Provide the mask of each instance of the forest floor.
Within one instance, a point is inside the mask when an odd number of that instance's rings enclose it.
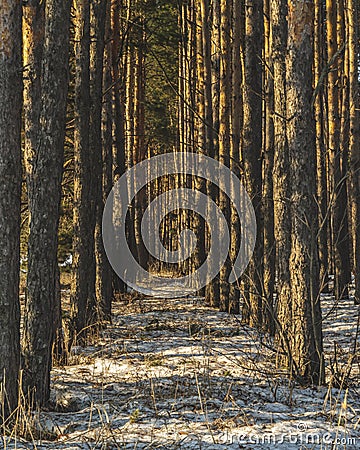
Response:
[[[15,436],[0,439],[0,448],[35,449],[270,449],[298,450],[303,449],[360,449],[360,360],[359,309],[350,300],[335,304],[332,297],[323,297],[324,336],[327,370],[327,385],[319,388],[297,386],[286,378],[285,374],[275,368],[275,353],[270,339],[241,324],[237,317],[203,306],[201,299],[164,300],[129,296],[114,304],[113,323],[94,340],[95,344],[84,348],[73,347],[68,366],[54,368],[52,375],[52,394],[53,410],[28,414],[25,426],[27,437]]]

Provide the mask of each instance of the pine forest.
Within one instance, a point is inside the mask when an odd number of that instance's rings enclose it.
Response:
[[[349,0],[0,0],[0,449],[283,449],[360,449],[360,1]]]

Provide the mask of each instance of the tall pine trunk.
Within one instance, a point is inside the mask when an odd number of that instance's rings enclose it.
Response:
[[[326,118],[324,111],[324,91],[322,79],[321,80],[324,63],[324,59],[323,55],[325,42],[324,35],[324,8],[322,0],[315,0],[314,58],[314,100],[316,127],[317,172],[317,196],[319,207],[319,234],[318,238],[320,274],[319,278],[321,291],[328,290],[328,229],[327,178],[326,163],[325,132],[324,121]]]
[[[112,34],[111,39],[111,66],[112,84],[113,88],[111,92],[113,99],[113,131],[114,137],[112,158],[113,162],[114,182],[125,172],[125,114],[124,110],[125,98],[125,83],[123,73],[120,77],[120,68],[121,64],[124,59],[124,48],[125,32],[124,27],[121,27],[120,14],[122,14],[122,0],[111,1],[111,30]],[[114,291],[118,293],[122,293],[126,291],[126,284],[117,275],[113,270],[113,281]]]
[[[95,285],[95,276],[93,260],[94,250],[94,237],[92,227],[92,216],[93,211],[91,195],[92,161],[90,147],[90,4],[89,0],[75,0],[75,17],[74,21],[75,29],[75,58],[76,64],[75,87],[74,130],[74,216],[73,259],[73,276],[71,290],[71,309],[72,325],[75,338],[81,341],[85,338],[85,328],[94,321],[95,315],[94,307]]]
[[[113,140],[113,123],[112,100],[112,91],[111,86],[112,82],[111,71],[111,4],[108,0],[106,7],[105,45],[104,54],[104,70],[103,83],[104,101],[102,109],[102,116],[101,131],[102,135],[101,144],[101,148],[102,152],[101,159],[103,171],[100,174],[100,189],[101,189],[99,202],[96,215],[97,221],[95,235],[96,265],[97,269],[96,276],[96,293],[99,303],[99,308],[103,317],[107,320],[111,320],[111,306],[113,293],[112,284],[112,269],[106,255],[102,238],[102,218],[103,210],[107,197],[112,189],[113,177],[113,156],[112,152]]]
[[[220,90],[219,101],[219,162],[230,168],[230,128],[231,106],[231,48],[230,44],[231,10],[229,0],[220,0],[220,81],[219,86]],[[229,311],[230,301],[229,297],[230,293],[230,288],[228,280],[231,270],[231,262],[229,256],[220,271],[220,299],[219,306],[221,311]],[[220,183],[219,201],[219,205],[228,224],[230,223],[231,212],[229,199],[222,189]],[[219,233],[221,239],[223,235],[224,230],[220,229]]]
[[[28,186],[28,190],[31,191],[31,179],[32,161],[35,156],[39,127],[39,122],[41,107],[41,70],[43,54],[45,24],[45,19],[45,3],[38,0],[29,3],[25,5],[23,13],[23,49],[25,73],[24,82],[24,118],[25,164]]]
[[[263,144],[264,149],[263,156],[263,209],[264,215],[263,236],[264,242],[263,271],[264,296],[262,306],[262,311],[264,328],[272,334],[274,333],[274,307],[273,303],[275,276],[275,248],[274,225],[273,181],[274,153],[274,92],[273,71],[271,53],[270,0],[264,1],[264,62],[264,93],[265,97],[264,102],[264,117]]]
[[[349,149],[350,194],[352,211],[352,231],[353,241],[355,288],[355,302],[360,305],[360,181],[359,177],[360,169],[360,112],[359,89],[359,76],[358,69],[359,59],[358,55],[359,49],[359,45],[358,41],[359,35],[359,24],[358,26],[359,8],[357,3],[353,0],[348,0],[348,6],[347,10],[349,31],[349,96],[350,100],[349,105],[350,132]]]
[[[21,187],[21,124],[22,102],[22,59],[21,50],[22,46],[21,4],[16,0],[3,3],[0,10],[0,164],[0,174],[1,178],[0,191],[0,266],[1,273],[0,284],[0,424],[16,408],[18,396],[18,380],[20,357],[20,315],[19,294],[20,246],[20,209]]]
[[[52,347],[55,330],[55,313],[57,306],[56,285],[58,232],[63,164],[68,77],[70,11],[70,0],[51,0],[46,3],[45,12],[45,32],[41,86],[42,97],[36,151],[31,162],[31,177],[29,193],[30,225],[30,233],[28,247],[27,299],[24,318],[24,386],[31,400],[39,404],[47,404],[50,392],[50,373],[52,361]]]
[[[101,229],[103,206],[102,184],[103,168],[102,141],[102,117],[103,95],[103,76],[104,60],[105,38],[105,30],[107,11],[107,0],[94,0],[91,4],[91,36],[95,36],[92,40],[90,56],[90,92],[91,98],[90,121],[90,134],[89,138],[90,144],[92,181],[91,179],[90,202],[91,214],[89,227],[94,240],[94,251],[91,260],[92,265],[91,272],[92,281],[90,287],[92,295],[91,302],[91,308],[97,314],[92,316],[93,320],[110,319],[109,310],[108,306],[111,301],[111,297],[106,299],[102,296],[107,292],[98,288],[98,284],[102,282],[101,275],[105,256],[102,242]],[[102,307],[106,305],[105,309]]]
[[[292,330],[288,339],[291,348],[293,367],[298,377],[306,382],[322,383],[324,378],[322,339],[322,328],[320,304],[319,283],[318,250],[317,241],[318,225],[316,195],[316,162],[315,125],[312,108],[312,78],[314,5],[308,1],[292,0],[288,4],[288,39],[286,63],[286,98],[288,123],[287,130],[287,137],[289,148],[291,183],[291,248],[289,269],[290,273],[292,305]]]
[[[206,145],[208,156],[215,159],[217,158],[216,147],[214,144],[214,117],[212,79],[212,63],[211,59],[212,55],[211,48],[212,42],[211,35],[211,8],[206,0],[201,0],[200,5],[201,10],[203,51],[204,65],[204,89],[205,111],[206,135]],[[219,279],[217,275],[213,280],[208,280],[208,284],[205,288],[205,297],[207,302],[213,306],[218,306],[219,302]],[[206,186],[207,195],[215,202],[217,195],[217,190],[210,181],[207,181]]]
[[[263,2],[259,0],[246,1],[245,10],[245,45],[243,103],[244,112],[243,133],[243,156],[245,176],[245,186],[252,201],[256,216],[257,226],[257,232],[255,249],[246,274],[246,281],[245,304],[243,310],[243,320],[253,326],[261,327],[264,325],[263,318],[263,224],[262,197],[262,164],[261,160],[262,142],[262,133],[261,129],[262,119],[262,77],[263,9]]]
[[[337,67],[342,50],[337,46],[337,1],[333,0],[326,0],[327,14],[327,39],[328,59],[331,63],[330,69],[328,75],[328,84],[327,88],[328,96],[328,133],[330,184],[329,188],[331,199],[331,222],[334,258],[335,291],[335,295],[337,299],[343,298],[348,296],[349,269],[349,252],[346,210],[347,206],[344,202],[346,185],[344,174],[341,162],[342,156],[340,146],[340,129],[341,125],[340,116],[341,111],[340,106],[340,82]]]
[[[291,229],[290,208],[290,196],[289,151],[286,133],[287,122],[286,117],[287,113],[286,104],[286,67],[285,63],[287,36],[287,0],[271,0],[271,51],[273,64],[274,82],[274,158],[273,181],[274,217],[274,233],[276,249],[276,302],[275,309],[276,339],[283,353],[287,354],[287,359],[291,359],[289,337],[291,331],[292,315],[289,268],[290,250],[291,242],[289,235]],[[280,357],[277,362],[281,366],[285,359]]]

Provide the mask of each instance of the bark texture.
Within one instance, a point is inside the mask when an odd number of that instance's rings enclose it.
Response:
[[[262,72],[263,22],[263,2],[259,0],[246,1],[245,14],[245,44],[244,69],[243,108],[244,112],[243,135],[243,155],[245,179],[245,184],[255,210],[257,225],[257,232],[255,249],[246,274],[245,305],[243,311],[244,321],[253,326],[263,327],[264,323],[263,318],[263,224],[262,197],[262,164],[261,160],[262,140],[261,124],[262,120]]]
[[[29,193],[29,205],[31,217],[28,253],[27,299],[24,320],[24,385],[32,400],[39,404],[47,404],[50,392],[50,376],[52,347],[55,329],[57,250],[64,146],[68,77],[70,6],[70,0],[51,0],[46,3],[45,12],[45,43],[43,51],[41,105],[36,151],[31,161],[31,177]]]
[[[274,78],[274,111],[273,115],[274,125],[274,158],[273,181],[274,217],[274,231],[276,254],[276,274],[277,272],[275,315],[276,329],[276,338],[283,352],[288,356],[284,359],[291,358],[288,337],[291,333],[292,313],[289,266],[291,243],[289,236],[289,230],[291,230],[290,203],[290,196],[289,151],[286,133],[287,122],[286,93],[286,65],[285,61],[288,29],[287,20],[287,0],[271,0],[271,48]],[[278,358],[278,364],[283,365],[283,358]]]
[[[293,367],[297,376],[306,382],[319,383],[323,382],[324,375],[322,341],[322,330],[319,287],[319,272],[317,239],[318,227],[316,193],[316,164],[315,125],[311,103],[312,97],[313,24],[314,11],[312,2],[296,0],[288,3],[288,22],[289,26],[286,65],[286,98],[288,123],[287,130],[291,179],[291,236],[290,271],[292,306],[292,330],[288,339],[290,343]]]
[[[85,328],[94,320],[95,290],[94,243],[94,233],[92,227],[94,208],[91,197],[92,193],[91,185],[93,173],[90,143],[90,4],[89,0],[76,0],[74,4],[75,8],[75,58],[76,62],[74,124],[74,163],[75,167],[74,182],[74,227],[73,250],[73,277],[71,289],[71,313],[73,332],[73,338],[82,341],[85,337]]]
[[[350,188],[352,203],[351,202],[352,212],[352,228],[353,242],[354,264],[355,288],[355,302],[360,305],[360,174],[360,111],[358,71],[358,55],[359,47],[358,40],[359,36],[358,27],[359,8],[357,2],[353,0],[349,0],[347,9],[349,29],[349,78],[350,100],[349,110],[350,128],[349,154],[350,156]]]
[[[17,404],[20,345],[20,313],[19,298],[20,220],[21,174],[21,118],[22,100],[21,9],[20,2],[14,1],[3,2],[0,11],[0,159],[0,269],[1,273],[0,286],[0,422],[4,419],[16,408]]]

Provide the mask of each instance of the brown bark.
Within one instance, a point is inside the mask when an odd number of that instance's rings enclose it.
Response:
[[[205,62],[205,46],[203,28],[203,22],[201,9],[201,5],[197,5],[194,12],[196,20],[196,103],[197,107],[196,122],[196,133],[197,141],[194,151],[201,154],[208,154],[207,141],[206,106]],[[205,260],[205,236],[206,230],[203,219],[197,214],[193,214],[192,221],[192,229],[194,230],[197,240],[197,245],[192,260],[192,271],[197,270]],[[193,177],[193,183],[194,189],[204,193],[206,192],[206,183],[203,178]],[[199,295],[206,291],[202,290]]]
[[[134,29],[134,54],[129,54],[130,58],[135,60],[134,65],[134,91],[132,94],[134,105],[134,113],[132,118],[134,134],[134,148],[129,147],[128,151],[133,153],[133,160],[134,164],[141,162],[146,158],[145,131],[145,90],[146,76],[145,72],[146,62],[144,49],[146,45],[146,38],[144,22],[144,14],[140,1],[138,5],[139,11],[139,15],[136,26]],[[142,189],[136,197],[134,204],[134,211],[133,222],[135,242],[137,258],[141,266],[146,268],[148,263],[147,259],[148,255],[141,234],[141,221],[146,204],[146,189]]]
[[[111,49],[112,91],[113,98],[114,130],[113,159],[114,179],[115,182],[124,173],[125,169],[125,114],[124,110],[125,98],[125,83],[122,76],[120,76],[120,68],[121,64],[124,59],[124,30],[121,26],[120,19],[121,8],[122,4],[121,0],[111,2],[111,22],[112,32]],[[113,283],[115,292],[122,293],[126,291],[126,285],[113,271]]]
[[[271,0],[271,48],[274,78],[274,111],[273,115],[274,125],[274,157],[273,180],[274,215],[274,231],[276,250],[276,271],[277,275],[276,290],[275,320],[276,326],[276,339],[281,350],[286,354],[289,360],[291,357],[288,337],[291,332],[292,315],[289,265],[291,242],[289,235],[291,229],[290,206],[290,196],[289,151],[286,133],[287,122],[286,95],[286,70],[285,59],[288,30],[286,18],[287,14],[287,0]],[[283,358],[278,358],[278,365],[283,365]]]
[[[36,150],[39,126],[39,121],[41,106],[41,69],[43,52],[45,25],[45,20],[44,11],[45,3],[38,0],[34,0],[27,3],[23,12],[23,49],[25,73],[24,82],[24,127],[25,149],[25,165],[28,185],[28,189],[31,189],[31,180],[32,160],[34,159]]]
[[[0,160],[0,174],[1,178],[0,191],[0,264],[1,277],[0,282],[0,420],[1,424],[17,406],[18,392],[18,381],[20,358],[20,307],[19,303],[20,237],[21,162],[21,117],[22,99],[21,12],[21,4],[17,1],[9,1],[2,4],[0,12]]]
[[[102,164],[103,172],[101,175],[101,198],[97,210],[97,221],[95,233],[96,263],[97,272],[96,275],[96,294],[99,304],[99,308],[102,316],[107,320],[111,320],[111,306],[113,293],[112,286],[112,269],[107,258],[104,247],[102,237],[102,216],[103,210],[107,197],[112,189],[113,177],[112,133],[113,131],[112,94],[111,83],[112,85],[111,66],[111,4],[107,1],[106,10],[106,19],[104,65],[103,90],[104,94],[104,101],[102,111]]]
[[[41,86],[41,94],[42,98],[36,152],[31,163],[31,188],[29,192],[29,205],[31,217],[28,251],[27,301],[25,309],[23,346],[24,360],[24,389],[37,404],[46,404],[49,398],[50,387],[51,353],[55,329],[54,329],[56,302],[56,285],[58,229],[61,194],[61,183],[62,177],[68,78],[70,9],[70,1],[51,0],[46,3],[45,12],[45,32]]]
[[[203,53],[204,67],[204,93],[205,111],[206,133],[206,142],[207,154],[211,157],[215,159],[217,158],[214,142],[214,125],[213,116],[214,114],[212,93],[212,82],[211,39],[211,11],[207,1],[206,0],[202,0],[200,5],[201,9]],[[205,299],[210,305],[215,307],[218,306],[219,298],[219,280],[217,275],[213,280],[209,281],[205,289]],[[206,185],[207,194],[212,200],[216,201],[217,191],[209,180]]]
[[[264,296],[262,306],[262,311],[264,327],[272,334],[274,333],[274,307],[273,303],[275,276],[275,248],[274,225],[273,181],[274,153],[274,120],[273,116],[274,106],[274,93],[273,70],[271,54],[270,17],[270,0],[264,1],[264,62],[264,85],[265,95],[264,104],[265,124],[263,146],[264,146],[263,159],[263,190],[264,232],[263,236],[264,242],[263,270],[264,286]]]
[[[313,27],[314,13],[313,4],[302,0],[291,0],[288,4],[288,21],[289,27],[286,64],[286,97],[288,124],[287,135],[289,150],[291,182],[291,248],[289,269],[290,273],[292,305],[292,329],[287,338],[290,343],[292,369],[300,380],[317,384],[323,382],[324,376],[321,315],[320,305],[318,255],[317,241],[318,225],[316,195],[316,165],[315,124],[311,105],[312,95]]]
[[[90,5],[89,0],[75,0],[75,62],[76,66],[75,85],[74,132],[74,209],[73,264],[73,276],[71,290],[71,314],[74,339],[83,340],[85,336],[84,328],[94,320],[93,306],[94,302],[94,268],[92,260],[94,251],[94,238],[91,225],[91,187],[92,165],[90,150],[90,38]]]
[[[324,121],[326,117],[324,110],[324,89],[322,77],[322,73],[324,68],[324,59],[323,55],[325,42],[324,35],[324,9],[322,0],[315,0],[314,61],[314,102],[316,126],[317,173],[317,192],[319,220],[319,234],[318,238],[320,273],[319,278],[321,290],[326,291],[328,287],[328,217],[326,159],[325,136]]]
[[[232,24],[231,69],[231,111],[230,124],[231,130],[230,153],[230,170],[240,179],[240,149],[242,118],[242,95],[241,86],[242,82],[241,53],[241,48],[243,29],[242,23],[243,13],[243,2],[233,1],[231,5]],[[231,265],[235,262],[240,246],[240,221],[235,207],[231,201],[230,228],[230,247],[229,254]],[[235,282],[230,285],[229,302],[229,310],[236,314],[240,313],[240,293],[239,282]],[[232,186],[234,196],[238,195]]]
[[[96,222],[100,221],[102,197],[102,153],[101,130],[103,64],[106,2],[98,0],[91,2],[84,0],[76,3],[76,25],[75,32],[76,47],[75,47],[77,70],[75,85],[76,97],[74,142],[75,140],[75,177],[74,181],[75,189],[74,196],[75,200],[74,217],[74,274],[72,286],[72,308],[71,313],[75,336],[82,343],[92,326],[96,325],[101,314],[99,309],[102,299],[97,304],[96,293],[96,273],[95,234]],[[90,40],[90,35],[95,38]]]
[[[244,112],[243,137],[243,157],[246,189],[252,201],[256,216],[257,226],[257,232],[255,249],[246,274],[246,281],[245,304],[243,310],[243,320],[253,326],[262,327],[263,323],[262,313],[263,309],[263,223],[262,200],[262,164],[261,160],[262,140],[262,134],[259,127],[262,122],[262,71],[263,15],[263,3],[259,0],[246,1],[245,16],[245,39],[244,72],[243,104]]]
[[[336,67],[338,63],[339,49],[337,41],[337,2],[334,0],[326,0],[327,14],[327,38],[328,60],[332,62],[328,75],[328,84],[327,88],[328,96],[328,135],[329,157],[329,166],[331,181],[330,187],[332,200],[331,205],[331,220],[334,257],[335,285],[335,295],[337,299],[343,298],[348,296],[349,269],[349,250],[347,237],[348,231],[346,225],[346,203],[344,203],[346,185],[341,165],[340,134],[340,110],[339,106],[340,100],[338,71]]]
[[[350,130],[349,151],[349,162],[350,184],[352,215],[352,226],[354,265],[355,289],[355,303],[360,304],[360,207],[360,107],[359,97],[358,64],[358,51],[359,47],[358,40],[359,35],[358,24],[358,20],[359,8],[357,2],[353,0],[348,0],[347,17],[348,15],[349,39],[348,45],[349,57],[349,118],[350,122],[349,126]]]
[[[231,106],[231,52],[230,37],[231,15],[230,2],[227,0],[220,0],[220,76],[219,117],[219,161],[226,166],[230,168],[230,128]],[[220,271],[220,298],[219,307],[221,311],[229,311],[230,302],[229,300],[230,288],[228,280],[231,269],[231,262],[229,256]],[[219,205],[228,224],[230,223],[230,203],[228,197],[222,190],[220,184],[219,201]],[[219,231],[220,239],[224,232],[221,228]]]
[[[90,94],[91,98],[90,119],[90,137],[89,135],[92,176],[91,185],[91,200],[90,204],[91,210],[90,222],[91,233],[94,238],[94,252],[91,259],[92,268],[91,271],[91,282],[89,296],[91,300],[91,308],[96,314],[92,321],[102,320],[104,317],[107,321],[111,319],[111,297],[103,297],[108,294],[107,289],[101,287],[104,281],[102,278],[103,271],[107,265],[106,257],[102,241],[101,230],[103,207],[103,176],[102,121],[103,89],[103,69],[105,41],[105,28],[107,12],[107,0],[93,0],[91,4],[91,26],[90,33],[93,37],[90,49]]]

